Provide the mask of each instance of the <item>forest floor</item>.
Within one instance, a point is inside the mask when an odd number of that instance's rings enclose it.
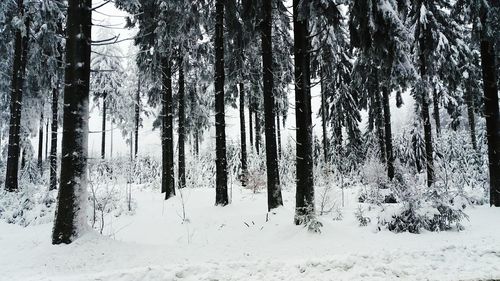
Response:
[[[71,245],[52,246],[50,242],[52,223],[29,226],[25,228],[0,221],[0,280],[122,280],[364,280],[483,280],[500,279],[500,209],[483,206],[465,209],[470,219],[463,223],[465,230],[436,233],[427,232],[419,234],[402,233],[396,234],[386,230],[378,231],[373,221],[369,226],[360,227],[354,215],[357,207],[356,190],[346,191],[342,220],[334,220],[332,215],[320,216],[323,226],[320,234],[310,233],[306,228],[293,225],[294,195],[292,191],[284,191],[284,206],[274,214],[267,215],[265,192],[255,194],[248,190],[235,187],[232,193],[232,204],[225,207],[214,207],[214,189],[185,189],[181,195],[164,202],[161,194],[134,186],[132,195],[136,205],[135,214],[107,218],[103,236],[91,230]],[[186,216],[183,220],[183,204]]]

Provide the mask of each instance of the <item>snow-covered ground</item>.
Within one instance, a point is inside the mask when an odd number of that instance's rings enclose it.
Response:
[[[225,207],[214,207],[214,189],[185,189],[181,195],[164,202],[162,195],[137,186],[132,193],[137,205],[136,214],[107,219],[104,237],[91,230],[71,245],[52,246],[50,242],[51,223],[24,227],[0,222],[0,280],[202,280],[390,280],[394,279],[415,280],[477,280],[500,279],[500,209],[485,206],[465,209],[471,220],[464,222],[465,231],[415,234],[396,234],[385,230],[377,231],[373,226],[359,227],[354,215],[357,206],[355,190],[346,192],[346,206],[342,208],[343,220],[333,220],[331,215],[319,217],[324,226],[321,234],[312,234],[302,227],[293,225],[294,193],[290,190],[284,192],[285,206],[274,214],[266,215],[266,193],[255,194],[235,186],[232,193],[232,204]],[[183,219],[182,201],[185,207],[186,220]]]

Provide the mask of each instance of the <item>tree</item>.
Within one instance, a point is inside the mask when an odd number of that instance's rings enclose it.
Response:
[[[215,60],[214,89],[215,87],[215,116],[216,138],[216,200],[214,204],[224,206],[229,204],[227,186],[227,165],[226,146],[225,125],[224,102],[224,81],[225,77],[224,68],[224,36],[223,32],[224,28],[224,0],[216,0],[215,3],[216,12],[215,17],[215,34],[214,38]]]
[[[60,184],[57,208],[52,237],[52,244],[70,243],[80,236],[86,220],[85,206],[87,198],[86,193],[86,182],[87,164],[88,114],[91,41],[91,29],[92,23],[91,16],[92,0],[68,0],[68,13],[66,25],[66,56],[64,102],[64,112]]]
[[[278,158],[276,144],[275,115],[275,102],[273,88],[273,63],[272,40],[272,1],[263,1],[262,11],[261,34],[262,50],[263,72],[263,83],[264,106],[266,153],[267,177],[268,207],[269,211],[282,205],[283,203],[279,181]]]
[[[310,85],[309,62],[309,54],[310,46],[308,40],[308,22],[307,7],[304,7],[304,1],[294,0],[293,5],[294,50],[295,62],[295,103],[296,125],[296,168],[297,172],[296,201],[295,216],[294,221],[296,225],[308,223],[314,217],[314,193],[313,170],[313,147]]]
[[[14,51],[13,67],[11,85],[10,112],[9,133],[8,150],[7,167],[6,172],[5,189],[9,191],[18,191],[18,171],[20,148],[20,135],[23,89],[27,61],[29,33],[30,27],[30,16],[25,14],[25,9],[23,0],[17,0],[17,16],[15,17],[16,25]]]
[[[179,124],[178,129],[178,143],[179,147],[178,172],[179,188],[185,187],[186,182],[185,171],[186,167],[185,166],[185,87],[184,85],[185,81],[184,74],[184,70],[185,66],[183,60],[182,53],[178,60],[179,76],[178,82],[179,86],[178,95],[178,104],[179,102],[178,111],[178,120]]]

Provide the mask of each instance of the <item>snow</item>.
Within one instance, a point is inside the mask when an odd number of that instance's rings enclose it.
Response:
[[[136,213],[130,216],[108,217],[104,237],[90,230],[72,244],[54,246],[50,244],[51,223],[22,227],[0,221],[0,266],[2,273],[0,280],[251,280],[390,280],[398,278],[405,280],[471,280],[500,278],[500,223],[500,209],[483,206],[465,209],[471,220],[464,222],[465,231],[414,234],[406,233],[397,234],[387,231],[378,231],[373,226],[359,227],[355,217],[357,190],[349,189],[345,191],[346,207],[342,209],[344,220],[336,221],[330,216],[320,216],[323,226],[321,234],[311,234],[303,227],[293,225],[294,192],[287,188],[283,192],[285,206],[273,214],[266,215],[266,193],[254,193],[235,185],[232,191],[232,204],[225,207],[214,206],[214,189],[183,189],[183,201],[179,195],[165,202],[160,193],[143,186],[134,186],[132,195],[137,205]],[[331,197],[340,199],[340,191],[335,190]],[[183,202],[187,220],[182,217]]]

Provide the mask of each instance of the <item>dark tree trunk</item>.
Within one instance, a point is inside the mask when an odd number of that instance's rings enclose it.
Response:
[[[375,127],[379,144],[380,155],[380,159],[382,163],[386,163],[386,152],[385,141],[384,126],[384,122],[383,120],[384,118],[382,110],[382,104],[378,87],[374,94],[373,92],[374,98],[374,105],[375,123]]]
[[[11,86],[10,111],[8,150],[8,154],[6,171],[5,188],[8,191],[18,191],[18,175],[20,147],[20,129],[21,123],[22,101],[23,89],[28,49],[28,31],[24,37],[20,30],[15,33],[13,68]],[[18,10],[18,17],[23,19],[24,13],[24,9],[23,0],[17,0]],[[30,17],[26,16],[26,30],[29,30],[30,22]]]
[[[430,117],[429,112],[428,89],[424,89],[421,95],[421,109],[422,119],[424,130],[425,153],[426,159],[427,181],[427,185],[430,187],[434,182],[434,173],[433,156],[432,135],[432,131]],[[425,54],[426,54],[426,35],[425,35],[428,31],[424,30],[424,35],[420,37],[419,39],[420,51],[419,57],[420,63],[420,71],[421,79],[429,83],[428,78]]]
[[[179,147],[178,164],[178,182],[179,180],[178,188],[184,188],[186,183],[185,170],[185,87],[184,66],[183,59],[182,55],[179,59],[179,79],[178,81],[179,85],[178,100],[179,104],[178,113],[178,143]]]
[[[392,134],[391,117],[389,99],[389,89],[385,85],[382,89],[382,97],[383,107],[385,131],[385,144],[387,164],[387,175],[391,181],[394,177],[394,158],[392,140]]]
[[[103,95],[102,100],[103,100],[102,105],[102,123],[101,142],[101,159],[105,159],[105,154],[106,134],[106,110],[107,108],[106,103],[107,93],[103,91]]]
[[[439,94],[436,88],[434,86],[433,95],[433,105],[434,109],[433,110],[433,116],[435,121],[436,127],[436,136],[439,137],[441,132],[441,125],[439,109]]]
[[[198,157],[199,153],[199,141],[200,143],[199,136],[199,128],[198,130],[196,127],[194,136],[195,142],[194,144],[195,148],[195,153]]]
[[[162,58],[162,76],[163,86],[162,109],[162,190],[165,194],[165,200],[166,200],[175,195],[175,182],[174,173],[173,150],[173,112],[172,89],[171,64],[170,58]]]
[[[247,161],[246,140],[245,119],[244,104],[245,98],[245,94],[244,83],[240,81],[239,86],[239,90],[240,94],[239,99],[239,103],[240,125],[240,132],[241,154],[241,163],[242,175],[241,173],[242,185],[244,186],[246,185],[247,165]]]
[[[302,0],[293,0],[293,18],[294,36],[295,88],[296,137],[296,206],[294,222],[298,225],[304,224],[313,219],[315,214],[314,199],[313,164],[313,145],[312,130],[311,101],[309,67],[309,52],[307,16],[302,14],[306,13],[305,9],[299,12]]]
[[[215,75],[214,79],[215,99],[215,111],[216,141],[216,197],[215,204],[223,206],[227,205],[229,202],[227,184],[227,167],[226,144],[225,125],[224,92],[224,83],[225,79],[224,66],[224,37],[223,33],[224,21],[224,0],[216,0],[215,3],[216,10],[214,47],[215,49]]]
[[[248,111],[249,121],[249,133],[250,147],[252,148],[254,143],[253,140],[253,129],[252,118],[253,120],[252,113],[253,115],[251,99],[250,94],[248,99],[249,101]]]
[[[48,148],[49,136],[48,138],[49,134],[49,124],[48,120],[45,124],[45,158],[47,161],[48,157]]]
[[[260,150],[261,132],[261,128],[259,112],[260,109],[256,106],[255,109],[255,147],[257,155],[260,155]]]
[[[321,68],[321,75],[320,79],[321,79],[320,85],[321,89],[321,115],[322,121],[323,147],[323,151],[325,165],[328,162],[329,149],[327,132],[326,101],[326,90],[324,81],[325,77],[326,77]]]
[[[39,131],[38,151],[38,157],[37,162],[38,168],[41,174],[43,173],[43,166],[42,168],[43,162],[43,141],[44,133],[43,129],[44,125],[43,108],[42,111],[40,118]]]
[[[278,152],[278,158],[281,159],[282,150],[281,135],[281,131],[280,116],[279,111],[276,115],[277,130],[277,134]]]
[[[483,82],[484,98],[485,105],[484,112],[486,120],[486,129],[488,144],[489,171],[490,181],[490,206],[500,207],[500,118],[498,100],[498,89],[495,58],[495,48],[492,39],[483,35],[481,39],[481,61]],[[481,21],[484,26],[487,26],[487,16],[484,12],[481,16]],[[495,2],[490,0],[489,3]]]
[[[278,159],[276,143],[275,118],[275,102],[273,88],[273,71],[272,66],[273,62],[272,43],[272,1],[263,1],[263,10],[262,8],[263,18],[261,24],[262,57],[263,63],[263,84],[265,131],[266,164],[267,172],[267,183],[268,211],[283,205],[281,190],[279,183]]]
[[[471,90],[469,86],[466,86],[465,93],[465,100],[467,108],[468,120],[469,127],[471,140],[471,143],[474,150],[477,150],[477,141],[476,137],[475,120],[475,108],[472,94]]]
[[[57,189],[57,140],[58,118],[58,109],[59,89],[57,85],[52,91],[52,112],[51,135],[51,140],[50,163],[50,185],[49,189],[52,190]]]
[[[64,111],[62,145],[62,154],[60,184],[57,208],[52,237],[52,244],[70,243],[79,236],[84,228],[86,217],[84,205],[87,199],[86,190],[87,157],[88,121],[89,114],[88,109],[89,97],[90,63],[91,44],[91,14],[92,0],[69,0],[66,30],[66,53],[65,76]]]
[[[135,141],[134,158],[137,158],[138,152],[139,133],[140,119],[140,101],[141,83],[140,78],[139,76],[138,83],[138,87],[136,95],[135,112]]]
[[[193,127],[194,131],[193,135],[194,149],[195,155],[198,156],[199,154],[199,130],[198,126],[199,126],[198,122],[198,118],[196,108],[196,91],[193,87],[190,91],[190,95],[191,113],[191,118],[193,118]]]

